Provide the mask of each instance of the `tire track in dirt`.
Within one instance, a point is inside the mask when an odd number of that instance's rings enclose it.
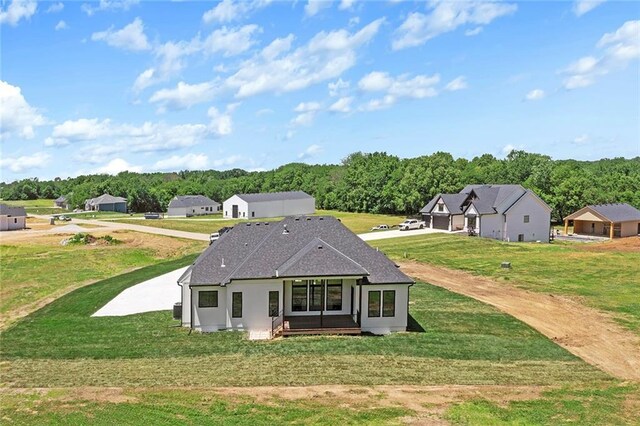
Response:
[[[573,301],[565,297],[533,292],[504,285],[490,279],[463,272],[416,262],[397,262],[404,273],[417,279],[475,299],[491,305],[531,326],[578,357],[615,377],[626,380],[640,381],[640,337],[616,324],[607,314]]]

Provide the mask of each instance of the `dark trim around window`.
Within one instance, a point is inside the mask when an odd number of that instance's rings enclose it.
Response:
[[[395,317],[395,302],[396,290],[384,290],[382,299],[382,317]]]
[[[198,308],[207,308],[218,307],[218,291],[212,291],[208,290],[206,291],[198,291]]]
[[[308,294],[307,287],[307,281],[306,280],[302,281],[292,281],[291,304],[291,308],[293,312],[302,312],[307,311],[307,298]]]
[[[381,291],[368,291],[368,317],[372,318],[373,317],[381,317]]]
[[[242,318],[242,292],[232,292],[232,318]]]

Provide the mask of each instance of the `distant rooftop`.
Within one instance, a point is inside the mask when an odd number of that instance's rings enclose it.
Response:
[[[259,193],[240,194],[236,194],[238,197],[247,202],[281,201],[290,200],[309,199],[313,199],[313,197],[303,191],[291,191],[289,192],[281,192]]]
[[[15,217],[23,216],[27,216],[26,212],[24,207],[20,206],[10,206],[6,204],[0,204],[0,215],[5,215]]]
[[[169,204],[169,208],[191,207],[204,206],[219,206],[219,203],[203,195],[181,195],[175,197],[171,200]]]

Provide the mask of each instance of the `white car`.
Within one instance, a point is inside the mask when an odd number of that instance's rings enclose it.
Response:
[[[371,228],[371,231],[380,230],[386,230],[390,229],[388,225],[382,224],[381,225],[375,226]]]
[[[219,232],[215,232],[210,234],[210,244],[219,239],[220,238],[220,234]]]
[[[399,229],[402,231],[417,229],[423,229],[426,225],[424,221],[420,221],[416,219],[407,219],[399,225]]]

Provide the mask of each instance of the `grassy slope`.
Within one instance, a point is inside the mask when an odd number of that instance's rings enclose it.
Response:
[[[640,333],[640,279],[640,252],[606,250],[606,243],[600,246],[571,243],[538,244],[532,243],[508,243],[485,239],[454,235],[433,234],[429,235],[379,241],[375,243],[392,258],[402,259],[405,251],[410,259],[467,271],[476,274],[487,276],[535,291],[580,297],[591,306],[611,312],[617,320],[636,333]],[[502,269],[499,264],[503,261],[512,262],[512,269]]]
[[[126,240],[123,244],[90,246],[78,245],[59,246],[59,242],[63,237],[43,237],[21,242],[9,242],[0,245],[0,256],[2,263],[0,270],[0,281],[2,285],[0,292],[0,313],[11,317],[13,312],[23,309],[27,306],[47,298],[65,289],[114,275],[130,269],[150,265],[162,260],[201,250],[202,244],[197,242],[174,240],[170,249],[162,246],[163,237],[152,237],[160,245],[146,244],[134,240],[129,243],[131,233],[113,233],[113,237]]]
[[[214,232],[223,227],[228,226],[233,226],[238,223],[247,222],[239,219],[220,220],[221,215],[213,215],[209,217],[205,216],[181,219],[142,220],[124,218],[116,220],[118,222],[150,226],[168,229],[173,229],[183,231],[203,233],[209,233]],[[356,233],[362,233],[369,232],[372,227],[382,224],[386,224],[390,226],[396,225],[404,220],[404,216],[384,215],[361,213],[352,213],[327,210],[318,210],[315,215],[330,215],[338,218],[350,229]],[[272,221],[282,219],[280,218],[260,219],[260,221]]]
[[[44,215],[53,214],[63,214],[69,211],[65,209],[57,208],[53,207],[54,203],[54,199],[38,199],[36,200],[20,200],[2,201],[2,203],[7,204],[13,206],[21,206],[25,207],[27,214],[40,214]]]
[[[370,384],[497,383],[552,383],[602,379],[606,377],[517,320],[481,303],[426,284],[417,284],[412,290],[411,314],[426,332],[397,333],[382,337],[298,337],[266,342],[250,342],[240,331],[189,335],[187,330],[177,327],[167,311],[120,317],[90,318],[92,313],[128,286],[190,262],[192,257],[138,270],[79,289],[61,298],[13,326],[2,335],[3,380],[15,386],[144,385],[240,385]],[[221,366],[225,368],[193,369],[193,363]]]

